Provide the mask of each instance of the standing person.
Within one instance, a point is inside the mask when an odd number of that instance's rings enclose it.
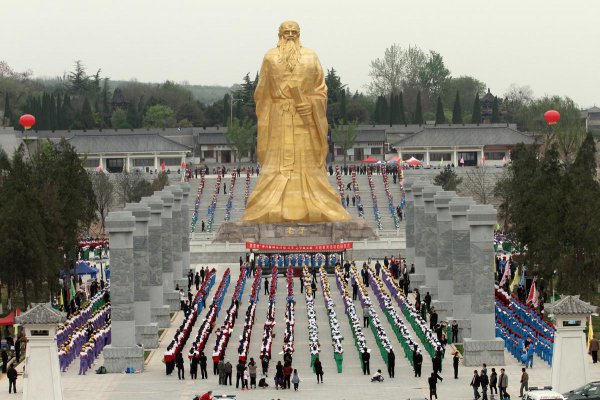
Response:
[[[219,379],[219,385],[225,385],[226,378],[225,363],[223,359],[222,359],[218,361],[217,368]]]
[[[458,341],[458,324],[456,320],[453,320],[452,325],[451,323],[452,339],[452,343],[457,343]]]
[[[441,351],[439,348],[435,350],[434,357],[433,356],[432,361],[433,371],[436,373],[441,373],[442,371],[442,360]]]
[[[520,381],[521,384],[520,389],[520,397],[523,397],[523,389],[525,389],[525,392],[528,391],[528,373],[527,373],[525,368],[522,368],[522,373]]]
[[[201,222],[201,232],[205,232],[205,223],[203,219]]]
[[[381,267],[381,265],[378,261],[375,265],[375,272],[376,276],[378,276],[379,278]]]
[[[352,286],[352,293],[353,301],[356,301],[357,299],[358,289],[358,285],[356,281],[353,281]]]
[[[197,357],[192,357],[190,363],[190,378],[193,379],[197,379],[198,359]]]
[[[207,379],[207,358],[203,351],[201,352],[199,359],[199,363],[201,372],[201,379]]]
[[[499,380],[498,378],[499,393],[500,399],[505,399],[503,398],[508,397],[507,391],[508,381],[508,377],[505,372],[505,368],[501,368],[500,373]]]
[[[243,380],[242,385],[242,389],[243,391],[245,387],[246,390],[249,390],[248,383],[249,385],[249,380],[250,376],[248,367],[247,366],[244,370]]]
[[[269,359],[268,355],[265,352],[261,360],[262,372],[265,377],[268,377]]]
[[[486,371],[482,370],[480,376],[480,383],[482,390],[482,400],[488,400],[487,391],[487,389],[489,384],[489,380]]]
[[[303,293],[304,289],[304,278],[302,275],[300,278],[300,292]]]
[[[459,359],[459,353],[457,352],[455,352],[453,356],[453,360],[454,376],[455,379],[458,379],[458,375]]]
[[[18,335],[14,345],[15,349],[15,355],[17,366],[20,361],[21,343],[21,339]]]
[[[293,372],[293,367],[292,369],[291,363],[286,363],[283,369],[284,379],[284,388],[287,389],[291,389],[291,376]]]
[[[388,370],[389,376],[390,378],[394,378],[395,372],[395,355],[392,348],[388,353]]]
[[[7,371],[8,355],[5,349],[3,349],[1,353],[2,365],[2,373],[4,373],[4,375]]]
[[[196,272],[194,279],[195,287],[196,287],[196,291],[200,290],[199,289],[200,281],[200,277],[201,279],[199,272]]]
[[[414,346],[413,355],[413,364],[415,375],[415,377],[421,377],[421,373],[422,367],[423,357],[420,351],[417,346],[417,345]]]
[[[269,284],[268,279],[269,278],[265,277],[264,286],[264,295],[268,295],[269,288]]]
[[[437,394],[437,380],[443,381],[443,378],[438,375],[437,373],[433,372],[432,372],[430,377],[428,379],[429,388],[430,392],[430,400],[432,400],[433,395],[437,399],[438,399]]]
[[[292,382],[294,386],[294,390],[297,391],[298,389],[300,380],[297,369],[294,369],[293,372]]]
[[[184,380],[184,361],[183,356],[181,352],[179,352],[176,358],[176,365],[178,372],[178,379],[180,380]]]
[[[474,374],[471,381],[470,386],[472,386],[474,395],[474,399],[477,400],[482,396],[479,394],[480,378],[477,370],[474,370]]]
[[[280,361],[279,360],[276,366],[276,371],[274,380],[276,389],[280,388],[278,387],[281,386],[283,390],[284,389],[285,389],[284,375],[282,362]]]
[[[433,330],[434,330],[438,322],[438,316],[437,312],[434,307],[431,308],[430,321],[430,329]]]
[[[363,368],[363,374],[366,375],[370,375],[370,351],[369,349],[365,349],[362,354]]]
[[[11,387],[15,394],[17,393],[16,388],[16,382],[18,374],[15,368],[13,362],[9,368],[7,372],[7,377],[9,381],[9,395],[11,392]]]
[[[179,290],[180,306],[180,310],[183,310],[184,308],[186,298],[186,294],[185,294],[183,289],[181,289]]]
[[[224,385],[226,385],[228,380],[230,386],[232,386],[232,373],[233,367],[229,360],[227,360],[224,367],[225,371],[225,378]]]
[[[323,383],[323,370],[322,365],[318,356],[315,360],[314,367],[315,373],[317,376],[317,383]]]
[[[245,367],[245,364],[241,361],[240,360],[236,366],[236,389],[239,388],[240,380],[243,388],[243,379]]]
[[[205,276],[205,271],[204,267],[201,267],[200,274],[201,278],[201,282],[204,282]]]
[[[365,328],[369,326],[369,319],[370,313],[368,305],[365,302],[365,305],[363,307],[363,328]]]
[[[489,381],[490,395],[493,397],[495,391],[495,394],[498,394],[497,384],[498,380],[498,377],[494,367],[490,370],[492,371],[490,377]]]
[[[589,351],[592,357],[593,363],[597,363],[598,359],[598,352],[600,349],[600,343],[598,339],[594,336],[590,341],[589,346]]]
[[[424,298],[424,301],[427,307],[426,306],[426,311],[429,312],[430,312],[431,307],[431,303],[432,299],[430,293],[428,292],[426,292],[426,294]]]
[[[254,387],[255,389],[256,387],[257,367],[257,366],[253,358],[250,358],[250,361],[248,367],[250,379],[250,388]]]

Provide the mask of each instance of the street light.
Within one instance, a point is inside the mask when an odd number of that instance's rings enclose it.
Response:
[[[238,99],[232,98],[230,102],[230,124],[234,123],[233,122],[233,105],[238,101],[243,103],[243,99],[239,98]]]

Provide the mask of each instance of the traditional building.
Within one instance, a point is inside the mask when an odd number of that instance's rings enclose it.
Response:
[[[582,111],[581,115],[585,122],[586,131],[591,132],[596,135],[600,135],[600,108],[595,106]]]
[[[484,160],[486,165],[501,166],[510,161],[510,151],[517,143],[536,144],[534,139],[516,130],[516,125],[496,124],[487,124],[483,125],[458,125],[436,126],[423,126],[421,130],[412,136],[392,144],[397,150],[400,157],[404,160],[414,157],[423,162],[424,166],[435,165],[433,166],[452,164],[456,166],[471,166],[480,165]]]
[[[375,129],[372,127],[366,126],[368,127],[359,126],[357,129],[357,134],[352,148],[347,151],[347,156],[346,160],[349,162],[359,162],[365,158],[371,156],[379,160],[385,160],[385,155],[387,151],[386,140],[386,133],[385,129]],[[344,149],[333,141],[334,157],[334,162],[340,162],[344,161]]]

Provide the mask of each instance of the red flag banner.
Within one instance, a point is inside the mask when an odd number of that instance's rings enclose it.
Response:
[[[165,162],[161,163],[161,170],[164,171],[165,171],[165,163],[163,163]]]
[[[317,245],[279,245],[269,244],[250,242],[246,242],[246,249],[262,251],[272,251],[293,252],[297,252],[338,251],[348,250],[353,248],[353,242],[338,243]]]

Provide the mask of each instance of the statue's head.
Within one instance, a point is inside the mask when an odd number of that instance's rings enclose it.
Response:
[[[280,25],[278,34],[279,40],[277,46],[279,50],[279,62],[285,64],[287,70],[292,71],[300,59],[300,50],[301,46],[299,38],[300,38],[300,28],[298,23],[293,21],[285,21]]]

